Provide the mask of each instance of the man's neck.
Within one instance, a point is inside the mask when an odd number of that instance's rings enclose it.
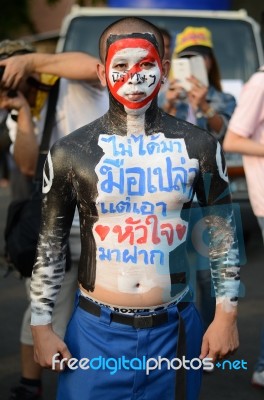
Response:
[[[108,124],[111,123],[111,130],[113,127],[113,132],[122,135],[130,135],[132,134],[137,135],[144,134],[148,135],[156,131],[157,123],[160,117],[160,111],[157,106],[157,100],[155,99],[151,102],[150,106],[141,112],[138,110],[132,111],[124,109],[124,106],[119,103],[110,95],[110,106],[108,114]]]

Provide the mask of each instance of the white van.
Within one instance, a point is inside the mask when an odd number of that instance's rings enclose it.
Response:
[[[252,18],[248,16],[245,10],[233,11],[204,11],[165,9],[97,8],[73,6],[71,12],[65,19],[62,25],[57,51],[83,51],[98,57],[98,39],[104,28],[117,19],[127,16],[137,16],[147,19],[159,27],[164,28],[174,37],[187,26],[206,26],[212,33],[214,51],[220,67],[224,91],[234,94],[238,98],[242,85],[263,63],[263,51],[259,26]],[[234,200],[248,205],[247,189],[243,170],[241,157],[235,154],[227,154],[227,160],[232,192]]]

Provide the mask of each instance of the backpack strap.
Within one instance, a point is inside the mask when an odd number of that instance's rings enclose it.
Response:
[[[59,78],[52,88],[49,94],[47,112],[42,137],[41,143],[39,148],[39,152],[36,170],[34,181],[37,182],[42,183],[43,169],[47,154],[48,154],[51,135],[53,126],[54,126],[56,107],[58,97],[59,89]]]

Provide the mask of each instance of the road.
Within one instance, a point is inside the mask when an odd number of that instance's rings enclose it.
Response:
[[[254,364],[257,358],[260,339],[260,332],[263,321],[264,307],[264,270],[263,266],[264,254],[260,233],[251,214],[243,221],[247,226],[252,225],[249,240],[246,247],[247,261],[241,272],[245,295],[240,300],[238,321],[240,337],[240,348],[230,361],[230,365],[225,365],[225,369],[216,368],[214,372],[204,374],[202,390],[200,400],[264,400],[264,390],[258,389],[251,386],[250,381]],[[22,316],[27,303],[26,302],[24,284],[14,272],[6,276],[6,268],[0,256],[0,309],[1,307],[0,321],[0,400],[7,400],[10,387],[17,384],[20,374],[19,343],[19,333]],[[0,189],[0,255],[2,257],[4,248],[3,233],[7,205],[9,201],[9,189]],[[50,371],[44,371],[44,400],[55,400],[56,384],[56,374]]]

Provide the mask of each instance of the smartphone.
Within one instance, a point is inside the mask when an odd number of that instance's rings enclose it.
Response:
[[[206,69],[204,60],[202,56],[197,55],[189,58],[179,58],[172,60],[172,69],[174,78],[176,79],[181,87],[187,91],[191,90],[191,83],[187,79],[192,75],[198,79],[202,84],[208,87],[209,83],[208,81],[208,77]]]
[[[208,87],[209,86],[208,75],[206,68],[204,59],[202,56],[198,55],[190,58],[189,59],[191,66],[192,75],[196,77],[203,85]]]
[[[174,79],[176,79],[178,84],[185,90],[188,91],[191,89],[191,85],[189,81],[186,79],[189,78],[192,74],[191,69],[191,65],[188,58],[177,58],[172,60],[172,70]]]

